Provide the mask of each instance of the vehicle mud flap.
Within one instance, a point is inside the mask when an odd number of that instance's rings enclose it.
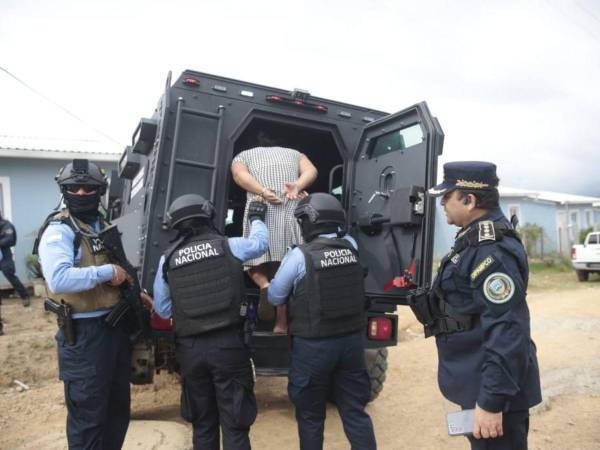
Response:
[[[257,415],[257,405],[254,390],[254,384],[253,375],[251,371],[248,372],[233,379],[232,386],[234,390],[233,395],[233,412],[236,419],[236,424],[241,428],[249,428],[254,422]]]
[[[197,414],[194,408],[194,403],[190,397],[190,393],[186,387],[185,377],[182,381],[181,394],[181,405],[180,410],[182,418],[188,422],[193,423],[197,416]]]

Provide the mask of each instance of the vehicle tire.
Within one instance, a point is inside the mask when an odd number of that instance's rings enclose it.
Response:
[[[376,399],[382,390],[386,377],[386,373],[388,366],[387,360],[388,354],[388,349],[385,347],[377,349],[365,349],[365,356],[367,368],[371,384],[371,389],[370,402]]]
[[[583,282],[588,281],[589,276],[589,272],[580,270],[576,270],[577,277],[580,282]]]

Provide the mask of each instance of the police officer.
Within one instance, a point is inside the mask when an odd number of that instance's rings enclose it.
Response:
[[[439,361],[439,384],[444,397],[466,409],[475,408],[473,436],[468,436],[472,449],[526,449],[529,420],[529,408],[541,402],[540,380],[535,346],[530,336],[530,318],[526,298],[528,278],[528,263],[525,251],[518,235],[499,207],[498,181],[495,165],[487,162],[452,162],[444,165],[444,182],[428,190],[431,196],[441,196],[448,223],[460,227],[452,250],[443,258],[425,309],[416,307],[417,316],[425,323],[426,336],[436,335]]]
[[[26,289],[15,273],[15,267],[11,247],[16,246],[17,236],[14,225],[8,220],[3,218],[1,210],[0,212],[0,270],[21,298],[22,304],[25,307],[30,306],[30,299]],[[2,332],[2,324],[0,318],[0,335]]]
[[[301,450],[323,449],[323,435],[327,399],[333,398],[340,414],[346,435],[353,449],[369,450],[377,448],[371,419],[364,409],[370,398],[370,382],[365,363],[363,337],[366,324],[365,313],[364,275],[353,238],[341,231],[345,226],[345,213],[339,201],[330,194],[314,193],[300,201],[294,213],[300,225],[305,243],[288,252],[268,289],[269,302],[276,306],[288,302],[289,322],[289,333],[292,337],[292,351],[288,382],[288,394],[296,409]]]
[[[122,267],[108,263],[109,254],[96,234],[108,224],[98,210],[101,196],[106,191],[107,183],[104,173],[98,166],[84,159],[76,159],[61,169],[56,177],[66,208],[50,216],[41,228],[38,249],[40,261],[48,292],[48,296],[58,303],[63,299],[72,309],[76,341],[70,345],[63,329],[59,329],[56,338],[58,349],[59,378],[64,381],[64,392],[67,409],[67,438],[70,449],[121,449],[128,426],[130,414],[130,388],[131,352],[128,334],[122,323],[113,328],[104,324],[105,317],[118,302],[120,297],[118,286],[130,278]]]
[[[249,430],[256,417],[257,411],[254,389],[253,365],[244,338],[245,319],[251,309],[245,299],[243,262],[261,256],[268,248],[268,231],[263,221],[267,206],[261,202],[250,202],[248,218],[252,225],[249,238],[226,238],[213,226],[214,210],[212,204],[199,195],[187,194],[175,199],[168,211],[169,228],[179,231],[175,241],[161,258],[154,284],[154,308],[162,318],[172,318],[176,342],[176,356],[180,365],[182,379],[181,412],[183,418],[193,424],[193,449],[220,449],[219,424],[222,428],[224,449],[250,449]]]

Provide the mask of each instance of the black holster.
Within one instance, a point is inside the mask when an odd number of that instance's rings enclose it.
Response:
[[[44,310],[51,312],[57,316],[57,321],[58,327],[62,330],[68,345],[75,345],[76,341],[76,336],[74,324],[72,316],[72,307],[62,299],[60,304],[49,298],[45,298],[44,303]]]
[[[424,330],[425,338],[442,334],[447,334],[459,331],[467,331],[471,329],[473,325],[473,320],[472,316],[458,313],[444,300],[442,295],[435,287],[426,292],[408,297],[409,305],[418,321],[424,326]]]

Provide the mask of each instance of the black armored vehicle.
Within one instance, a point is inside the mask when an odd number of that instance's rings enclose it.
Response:
[[[160,256],[174,236],[166,227],[166,213],[173,200],[182,194],[197,193],[211,200],[215,206],[217,227],[227,236],[241,236],[246,193],[234,183],[230,168],[232,158],[252,145],[259,131],[265,130],[285,146],[301,151],[314,163],[320,175],[308,192],[328,192],[338,196],[347,211],[349,233],[357,240],[362,264],[366,265],[365,288],[369,307],[364,335],[367,361],[372,382],[373,399],[382,390],[387,364],[387,347],[396,345],[398,334],[397,305],[407,304],[411,296],[426,288],[431,280],[435,203],[425,196],[425,190],[435,184],[438,157],[442,152],[444,133],[424,102],[392,114],[316,97],[303,90],[288,91],[187,70],[172,85],[169,73],[165,89],[152,116],[141,120],[119,163],[119,170],[111,173],[108,200],[110,219],[119,225],[128,259],[138,269],[141,285],[150,292]],[[135,361],[134,383],[151,383],[154,370],[176,370],[170,323],[154,315],[151,320],[153,349],[149,352],[138,346]],[[258,321],[251,344],[257,375],[286,376],[289,365],[289,337],[272,334],[273,323]],[[258,290],[247,277],[247,298],[258,300]]]

